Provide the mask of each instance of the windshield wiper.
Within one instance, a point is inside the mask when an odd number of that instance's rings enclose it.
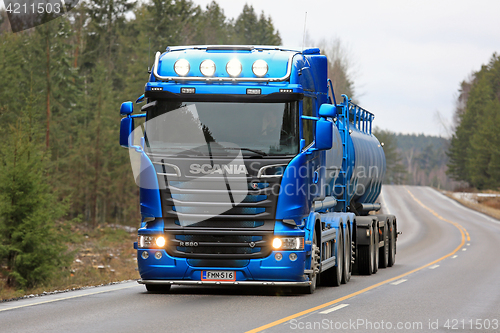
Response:
[[[268,154],[261,150],[254,149],[242,147],[238,148],[234,147],[224,147],[224,149],[233,150],[244,150],[252,152],[262,156],[268,156]]]
[[[207,156],[206,154],[201,151],[192,149],[188,149],[180,147],[156,147],[154,148],[149,148],[149,153],[154,153],[154,151],[159,150],[173,150],[171,149],[178,150],[182,150],[181,152],[175,153],[177,155],[185,153],[187,154],[191,154],[197,156]]]

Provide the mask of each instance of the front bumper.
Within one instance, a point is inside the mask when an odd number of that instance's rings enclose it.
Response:
[[[137,282],[141,284],[176,285],[205,285],[242,286],[273,286],[277,287],[282,286],[309,286],[311,283],[311,281],[296,282],[287,282],[265,281],[201,281],[179,280],[142,280],[142,279]]]
[[[138,265],[141,281],[147,281],[147,283],[201,285],[286,285],[309,284],[307,274],[305,273],[306,251],[293,251],[297,256],[296,261],[291,261],[289,257],[289,251],[274,251],[267,257],[259,259],[248,259],[245,264],[239,267],[221,266],[210,265],[212,266],[191,265],[191,260],[184,258],[177,258],[169,256],[165,250],[154,250],[140,249],[138,252]],[[201,281],[202,271],[209,270],[220,270],[235,271],[236,281]],[[280,252],[284,255],[280,261],[276,260],[275,253]],[[157,259],[154,254],[158,251],[162,253],[161,259]],[[145,251],[149,253],[145,260],[141,255]]]

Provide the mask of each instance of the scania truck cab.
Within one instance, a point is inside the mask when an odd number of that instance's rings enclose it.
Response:
[[[188,46],[169,48],[162,54],[158,52],[143,95],[137,101],[142,112],[134,114],[132,101],[123,103],[120,112],[123,117],[121,121],[120,144],[129,149],[135,181],[140,188],[141,221],[136,246],[141,283],[151,292],[167,292],[172,285],[235,285],[286,286],[311,294],[318,284],[337,286],[348,281],[353,271],[365,274],[375,273],[378,268],[394,265],[397,234],[395,216],[374,214],[381,208],[377,202],[385,170],[385,159],[382,147],[372,133],[373,114],[352,103],[346,95],[338,105],[327,75],[327,58],[316,48],[298,51],[266,46]],[[136,128],[133,119],[145,118],[144,124]]]

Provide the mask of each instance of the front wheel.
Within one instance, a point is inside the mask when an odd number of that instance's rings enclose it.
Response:
[[[311,259],[311,263],[310,266],[312,273],[310,273],[309,278],[311,282],[311,283],[308,287],[304,287],[303,292],[307,294],[313,294],[316,288],[318,275],[319,264],[320,254],[320,250],[318,246],[317,245],[317,238],[316,231],[314,231],[313,236],[313,240],[310,259]]]

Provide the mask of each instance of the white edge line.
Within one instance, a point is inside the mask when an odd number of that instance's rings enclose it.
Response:
[[[320,314],[326,314],[336,311],[345,307],[349,306],[349,304],[341,304],[339,305],[324,311],[320,312]]]
[[[0,312],[5,311],[17,309],[27,307],[38,305],[55,302],[65,300],[76,298],[93,295],[109,292],[135,287],[138,285],[134,285],[130,286],[107,290],[99,291],[91,293],[84,294],[61,298],[50,300],[34,303],[17,306],[1,309],[0,308]]]

